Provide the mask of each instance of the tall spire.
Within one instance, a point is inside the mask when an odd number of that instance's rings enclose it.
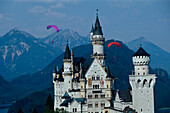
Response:
[[[57,73],[57,71],[55,66],[54,64],[53,73]]]
[[[92,28],[90,32],[91,33],[95,32],[94,31],[93,25],[92,24]]]
[[[108,65],[107,68],[107,74],[106,78],[110,78],[112,76]]]
[[[103,35],[102,29],[100,25],[100,23],[98,17],[98,9],[95,11],[97,11],[96,16],[96,20],[95,24],[94,35]]]
[[[67,42],[65,53],[64,59],[71,59],[71,55],[68,44],[68,39]]]

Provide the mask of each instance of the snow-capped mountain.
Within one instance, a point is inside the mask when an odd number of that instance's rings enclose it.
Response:
[[[61,30],[57,33],[58,32],[55,32],[52,34],[44,38],[40,39],[42,41],[47,44],[56,48],[63,49],[61,50],[65,51],[65,49],[67,41],[68,39],[69,46],[72,48],[76,46],[82,45],[85,44],[89,44],[90,42],[90,38],[88,37],[81,36],[76,32],[72,30],[68,29],[64,29],[66,30]]]
[[[32,73],[42,69],[43,68],[52,61],[55,57],[61,53],[61,50],[57,49],[55,49],[45,44],[39,40],[28,33],[24,31],[19,30],[15,28],[0,38],[0,66],[3,68],[0,68],[0,73],[5,79],[10,80],[22,74]]]
[[[142,46],[151,56],[151,66],[155,68],[156,67],[160,67],[167,70],[168,73],[170,73],[170,60],[169,62],[170,57],[170,53],[169,53],[162,49],[158,46],[147,40],[143,37],[140,37],[140,38],[133,40],[127,43],[127,46],[134,51],[138,51],[137,50],[141,43],[142,45]]]

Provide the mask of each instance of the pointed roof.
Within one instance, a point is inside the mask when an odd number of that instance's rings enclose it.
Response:
[[[56,66],[54,64],[53,73],[57,73]]]
[[[94,31],[93,25],[92,24],[92,28],[90,32],[91,33],[95,32]]]
[[[84,68],[82,68],[81,77],[81,79],[84,79],[85,77],[85,73]]]
[[[99,18],[98,18],[98,12],[97,12],[97,14],[96,14],[96,22],[95,23],[94,35],[103,35],[103,32],[102,32],[102,27],[100,26]],[[97,10],[98,11],[98,10]]]
[[[64,95],[63,94],[62,99],[70,99],[71,98],[69,94],[68,95],[67,90]]]
[[[108,65],[107,68],[107,74],[106,78],[111,78],[112,76]]]
[[[64,59],[71,59],[71,53],[68,45],[68,41],[67,39],[67,43],[65,52]]]
[[[150,54],[149,54],[141,47],[139,47],[138,51],[132,56],[150,56]]]

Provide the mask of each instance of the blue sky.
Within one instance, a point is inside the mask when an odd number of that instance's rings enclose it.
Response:
[[[91,29],[91,25],[94,24],[96,15],[96,9],[99,9],[99,17],[101,25],[103,30],[104,36],[106,40],[111,39],[115,39],[127,42],[142,36],[169,52],[170,52],[170,1],[168,0],[92,0],[33,0],[0,0],[0,35],[2,36],[10,30],[16,27],[21,30],[25,30],[25,31],[30,33],[34,36],[40,38],[45,37],[55,31],[52,30],[46,30],[46,26],[50,24],[56,24],[59,28],[63,29],[68,28],[72,29],[76,31],[81,35],[86,36]]]

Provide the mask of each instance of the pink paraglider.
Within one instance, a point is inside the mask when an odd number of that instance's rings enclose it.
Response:
[[[120,48],[121,47],[120,43],[116,42],[112,42],[108,44],[108,48],[109,47],[114,44],[115,45],[119,47]]]
[[[49,25],[48,24],[47,29],[50,29],[51,27],[54,28],[58,33],[59,31],[59,30],[57,26],[55,25]]]

